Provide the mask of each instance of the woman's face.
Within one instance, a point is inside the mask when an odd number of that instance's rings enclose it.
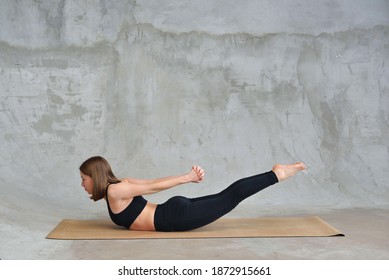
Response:
[[[88,194],[92,195],[93,191],[93,181],[91,177],[81,172],[80,171],[80,175],[82,180],[82,186]]]

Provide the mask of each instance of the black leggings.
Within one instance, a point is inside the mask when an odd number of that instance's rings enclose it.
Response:
[[[185,231],[190,230],[204,226],[218,219],[232,210],[243,200],[271,185],[276,184],[278,180],[273,170],[265,173],[241,179],[235,182],[224,190],[217,194],[191,199],[185,197],[179,196],[172,197],[164,203],[157,206],[154,218],[154,224],[156,231]]]

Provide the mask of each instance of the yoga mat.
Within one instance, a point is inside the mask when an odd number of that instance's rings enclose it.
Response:
[[[222,218],[204,227],[190,231],[180,232],[169,232],[137,231],[129,230],[122,227],[118,227],[109,220],[80,220],[64,219],[48,234],[46,238],[51,239],[78,240],[137,239],[172,239],[217,238],[244,238],[267,237],[316,237],[343,236],[343,234],[317,216],[312,216],[308,217],[286,217],[244,218]]]

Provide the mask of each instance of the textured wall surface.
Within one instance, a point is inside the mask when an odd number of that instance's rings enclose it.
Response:
[[[274,162],[304,161],[310,169],[281,187],[265,191],[261,199],[253,199],[257,205],[292,207],[338,207],[384,205],[389,203],[388,178],[389,156],[389,2],[384,0],[311,1],[305,0],[283,1],[122,1],[95,0],[81,1],[21,1],[1,0],[0,21],[0,196],[3,234],[7,235],[7,228],[18,227],[18,214],[29,212],[32,220],[40,220],[42,209],[70,213],[73,218],[83,214],[74,210],[103,211],[104,205],[90,203],[80,185],[78,166],[87,157],[98,154],[107,158],[118,176],[156,177],[187,172],[192,164],[202,164],[207,172],[207,181],[200,185],[189,185],[153,197],[156,202],[176,193],[191,196],[215,192],[238,177],[269,170]]]

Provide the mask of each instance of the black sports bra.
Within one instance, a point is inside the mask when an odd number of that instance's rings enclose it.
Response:
[[[145,207],[147,203],[147,202],[142,196],[138,196],[134,197],[130,204],[122,211],[119,213],[113,213],[110,207],[108,199],[108,186],[106,189],[106,198],[109,214],[111,219],[115,224],[129,228],[136,219],[140,214]]]

